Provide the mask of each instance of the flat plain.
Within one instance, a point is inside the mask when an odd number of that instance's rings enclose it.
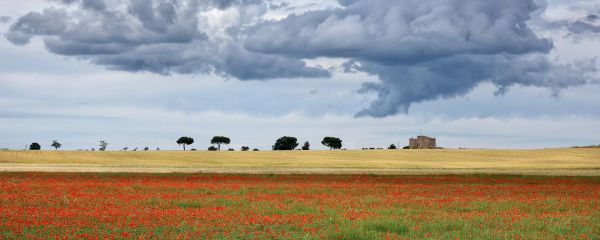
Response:
[[[600,179],[596,177],[560,177],[477,175],[425,175],[411,176],[329,175],[185,174],[111,173],[0,173],[0,239],[431,239],[600,239]]]
[[[126,152],[122,151],[0,151],[0,239],[290,239],[588,239],[600,239],[600,149],[587,148],[518,150],[466,150],[462,149],[422,150],[278,151],[243,152],[171,151]]]
[[[305,151],[260,151],[256,152],[228,151],[215,152],[203,151],[108,151],[104,152],[94,151],[0,151],[0,171],[97,172],[151,172],[161,173],[174,172],[191,173],[196,172],[219,173],[318,173],[363,174],[367,173],[380,174],[429,174],[476,173],[552,175],[587,175],[596,176],[600,175],[600,148],[564,148],[559,149],[515,150],[461,149],[411,150],[385,150]]]

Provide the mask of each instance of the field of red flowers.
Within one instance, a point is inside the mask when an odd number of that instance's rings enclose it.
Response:
[[[600,178],[571,178],[468,175],[464,176],[380,176],[358,175],[351,176],[323,175],[238,175],[158,174],[21,173],[0,173],[0,239],[28,238],[129,239],[215,238],[220,239],[418,239],[426,238],[463,239],[600,239]]]

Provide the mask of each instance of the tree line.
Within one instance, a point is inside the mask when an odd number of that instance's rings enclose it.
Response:
[[[278,138],[272,146],[272,150],[295,150],[299,145],[298,139],[290,136],[285,136]],[[213,151],[221,151],[221,145],[227,145],[231,143],[231,139],[229,137],[221,136],[214,136],[210,141],[211,146],[206,150]],[[328,136],[323,138],[321,144],[331,150],[338,149],[342,149],[342,139],[335,137]],[[186,151],[186,146],[192,145],[194,142],[194,138],[187,136],[183,136],[175,140],[177,144],[183,147],[183,150]],[[99,144],[98,151],[105,151],[109,143],[103,140]],[[29,150],[41,150],[41,145],[36,142],[29,145]],[[62,147],[62,144],[56,140],[52,140],[51,146],[57,150]],[[311,144],[307,141],[305,141],[299,150],[310,150]],[[250,147],[246,146],[242,146],[240,151],[249,151]],[[387,149],[397,149],[396,145],[392,144]],[[147,152],[150,147],[146,147],[142,149]],[[125,151],[129,150],[127,146],[121,150]],[[134,151],[138,151],[138,147],[131,150]],[[235,150],[229,147],[228,151],[233,151]],[[254,148],[253,151],[259,151],[258,149]],[[94,151],[97,149],[93,148],[90,150]],[[160,150],[160,148],[156,148],[156,150]],[[196,150],[195,148],[190,150]]]
[[[289,136],[284,136],[279,138],[278,138],[272,146],[272,150],[293,150],[297,148],[299,144],[297,138]],[[214,136],[209,143],[214,144],[207,149],[210,151],[221,151],[221,144],[229,145],[232,139],[224,136]],[[326,137],[320,142],[325,146],[329,147],[331,149],[342,149],[342,139],[335,137]],[[194,143],[194,138],[186,136],[182,136],[175,142],[182,146],[184,151],[186,150],[186,145],[190,145]],[[301,147],[302,150],[310,150],[310,143],[307,141]],[[241,151],[248,151],[250,148],[247,146],[242,146]],[[255,152],[259,149],[254,149]],[[214,147],[215,144],[218,147]],[[230,151],[233,149],[229,149]]]

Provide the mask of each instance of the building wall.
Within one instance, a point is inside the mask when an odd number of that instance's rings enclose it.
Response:
[[[437,139],[425,136],[417,136],[417,138],[410,138],[409,141],[409,147],[412,149],[433,149],[437,147],[436,140]]]
[[[409,141],[409,147],[410,149],[414,149],[418,148],[418,140],[414,138],[410,138]]]

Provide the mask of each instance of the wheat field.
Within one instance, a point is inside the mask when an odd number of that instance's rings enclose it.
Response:
[[[130,172],[193,172],[197,171],[230,172],[237,173],[247,171],[257,171],[262,173],[288,171],[328,173],[333,172],[382,173],[389,172],[408,171],[440,173],[451,172],[492,172],[521,173],[532,172],[547,173],[571,171],[583,173],[583,175],[600,175],[600,148],[565,148],[563,149],[514,150],[461,149],[417,150],[377,150],[313,151],[261,151],[257,152],[227,151],[216,152],[202,151],[108,151],[104,152],[66,151],[0,151],[0,171],[75,171],[116,172],[121,171]]]

